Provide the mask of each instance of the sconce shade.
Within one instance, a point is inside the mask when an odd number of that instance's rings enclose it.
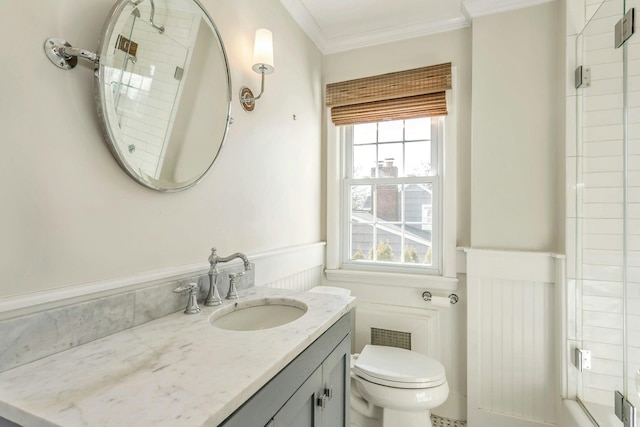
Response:
[[[257,29],[255,38],[253,64],[252,69],[257,73],[271,74],[274,70],[273,50],[272,31],[265,29]]]

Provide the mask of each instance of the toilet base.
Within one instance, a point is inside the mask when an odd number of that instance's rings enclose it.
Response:
[[[381,427],[395,427],[399,426],[408,427],[432,427],[430,416],[430,411],[426,410],[422,411],[400,411],[386,408],[382,410],[382,418]]]
[[[388,410],[384,410],[379,409],[376,413],[377,417],[373,418],[368,417],[352,409],[350,412],[350,427],[396,427],[400,426],[405,427],[432,427],[430,416],[430,411],[422,411],[412,412]]]
[[[351,408],[350,413],[350,427],[381,427],[381,422],[380,418],[371,418],[364,415],[358,412]]]

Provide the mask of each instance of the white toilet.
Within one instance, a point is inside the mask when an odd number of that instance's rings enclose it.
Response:
[[[443,404],[448,397],[449,389],[443,365],[435,359],[417,352],[394,347],[371,345],[365,345],[361,353],[352,355],[351,360],[351,400],[350,422],[352,427],[431,427],[430,414],[431,410]],[[312,289],[311,292],[331,293],[347,295],[351,292],[346,289],[321,286]]]
[[[351,369],[351,425],[359,427],[378,427],[431,427],[430,411],[444,403],[448,397],[449,391],[444,368],[440,362],[428,356],[416,352],[394,347],[366,345],[361,353],[352,356]]]

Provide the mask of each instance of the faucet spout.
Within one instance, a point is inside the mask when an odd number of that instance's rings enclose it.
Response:
[[[241,259],[243,262],[245,271],[251,270],[251,266],[250,262],[245,254],[240,252],[235,253],[231,255],[225,257],[221,257],[217,255],[217,250],[215,247],[211,249],[211,254],[209,257],[209,262],[212,269],[219,263],[223,262],[227,262],[231,261],[235,259]]]
[[[217,279],[219,272],[217,265],[220,263],[231,261],[235,259],[241,259],[243,262],[245,272],[251,270],[251,265],[249,259],[245,254],[238,252],[228,256],[224,257],[217,255],[217,250],[214,246],[211,251],[208,261],[210,264],[209,274],[210,284],[208,295],[205,301],[205,305],[210,306],[218,305],[222,304],[222,300],[219,295],[217,288]]]

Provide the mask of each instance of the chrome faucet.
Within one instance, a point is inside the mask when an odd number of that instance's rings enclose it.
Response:
[[[238,252],[226,257],[221,257],[216,254],[217,248],[211,248],[211,254],[208,259],[210,266],[208,274],[209,275],[210,285],[208,294],[204,304],[207,306],[214,306],[221,305],[223,301],[219,294],[217,287],[217,279],[219,272],[217,267],[218,263],[227,262],[236,259],[241,259],[244,264],[244,271],[247,271],[251,269],[250,262],[245,254]]]

